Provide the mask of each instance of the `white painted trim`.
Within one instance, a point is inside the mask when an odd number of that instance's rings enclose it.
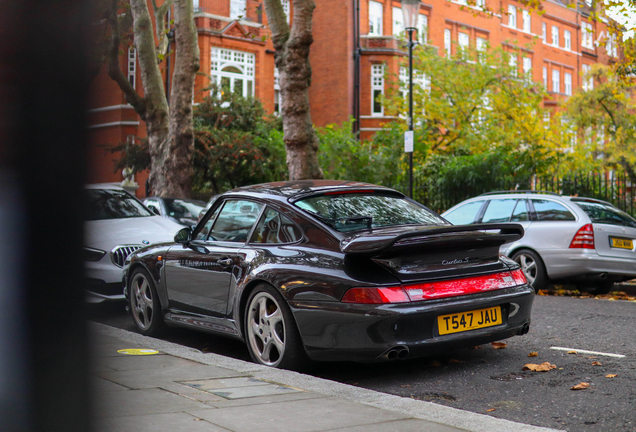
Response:
[[[363,119],[377,119],[381,118],[390,119],[395,119],[399,117],[393,116],[382,116],[378,115],[374,116],[368,115],[361,115],[360,118]]]
[[[121,121],[117,122],[105,123],[95,125],[91,125],[87,126],[88,129],[92,129],[99,128],[117,126],[139,126],[140,122],[138,121]]]
[[[103,112],[121,109],[134,109],[132,105],[128,104],[119,104],[121,105],[116,105],[98,108],[88,110],[89,113]]]
[[[228,22],[228,24],[232,22],[237,21],[242,25],[252,27],[262,28],[266,27],[262,24],[251,22],[252,21],[239,20],[232,18],[204,12],[196,13],[195,11],[195,17],[201,17],[217,19],[221,21]]]
[[[522,28],[512,27],[509,26],[509,25],[502,23],[500,23],[500,26],[516,31],[523,34],[529,35],[535,37],[542,38],[542,36],[529,32],[524,31]]]
[[[568,50],[559,46],[543,41],[543,44],[553,48],[561,50],[567,53],[573,54],[578,56],[582,56],[582,54],[578,52],[570,50]]]
[[[360,131],[380,131],[384,130],[384,128],[360,128]]]

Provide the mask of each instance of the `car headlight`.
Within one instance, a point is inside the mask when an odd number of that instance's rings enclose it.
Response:
[[[107,253],[104,251],[87,247],[84,247],[83,252],[85,262],[86,261],[98,261]]]

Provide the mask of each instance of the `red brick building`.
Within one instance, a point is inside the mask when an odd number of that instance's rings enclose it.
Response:
[[[609,64],[617,55],[616,43],[610,43],[605,23],[589,20],[589,8],[584,1],[573,7],[555,0],[543,0],[541,14],[531,11],[515,0],[477,0],[477,6],[468,6],[464,0],[427,0],[421,4],[417,37],[420,42],[438,48],[441,55],[465,45],[479,47],[485,43],[511,50],[511,64],[517,64],[520,72],[530,73],[535,81],[544,83],[550,94],[545,106],[556,105],[558,100],[592,84],[582,76],[593,63]],[[310,57],[313,73],[310,95],[312,120],[318,126],[346,121],[350,116],[359,119],[358,127],[362,138],[367,139],[393,118],[385,116],[382,107],[372,101],[385,90],[384,73],[385,67],[393,74],[400,74],[399,64],[405,55],[395,36],[403,31],[401,6],[398,0],[316,0],[313,27],[314,42]],[[194,0],[202,67],[195,83],[195,103],[205,97],[211,79],[245,95],[258,97],[269,112],[277,111],[278,94],[273,50],[262,0]],[[104,72],[95,79],[93,105],[89,115],[93,146],[89,181],[122,181],[121,173],[113,173],[112,156],[99,145],[120,143],[144,135],[144,126],[115,83]],[[124,63],[131,81],[136,82],[139,78],[134,49],[130,49]],[[293,20],[292,1],[280,0],[288,15]],[[478,12],[481,4],[494,11],[495,15]],[[143,184],[145,177],[139,175],[136,182]],[[144,196],[141,187],[137,195]]]

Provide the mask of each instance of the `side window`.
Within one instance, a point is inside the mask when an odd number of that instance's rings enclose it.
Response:
[[[510,222],[521,222],[529,220],[529,214],[527,202],[526,200],[519,200],[513,212]]]
[[[237,242],[245,242],[262,208],[262,204],[260,204],[245,200],[229,200],[223,207],[212,227],[208,239],[214,241]]]
[[[470,224],[474,223],[476,219],[480,209],[485,201],[482,200],[468,203],[461,206],[444,216],[444,218],[451,222],[452,224],[457,225],[463,225]]]
[[[302,239],[302,234],[299,229],[290,219],[276,211],[268,208],[264,213],[253,233],[250,243],[271,244],[292,243]]]
[[[157,203],[153,201],[148,201],[144,203],[146,206],[147,207],[156,214],[159,215],[161,214],[160,211],[159,207]]]
[[[193,240],[200,240],[205,241],[207,238],[211,228],[223,205],[217,207],[213,214],[212,213],[198,233],[194,233]]]
[[[575,216],[562,205],[553,201],[533,199],[532,202],[536,213],[538,221],[571,221],[575,220]]]
[[[490,201],[482,219],[482,223],[494,223],[509,222],[509,221],[517,200],[515,199],[494,199]]]

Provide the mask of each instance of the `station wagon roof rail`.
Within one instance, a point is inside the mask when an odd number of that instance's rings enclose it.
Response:
[[[484,193],[478,196],[496,195],[501,194],[516,194],[514,193],[521,194],[548,194],[550,195],[561,196],[557,193],[548,191],[526,190],[513,190],[509,191],[491,191],[493,192]]]

